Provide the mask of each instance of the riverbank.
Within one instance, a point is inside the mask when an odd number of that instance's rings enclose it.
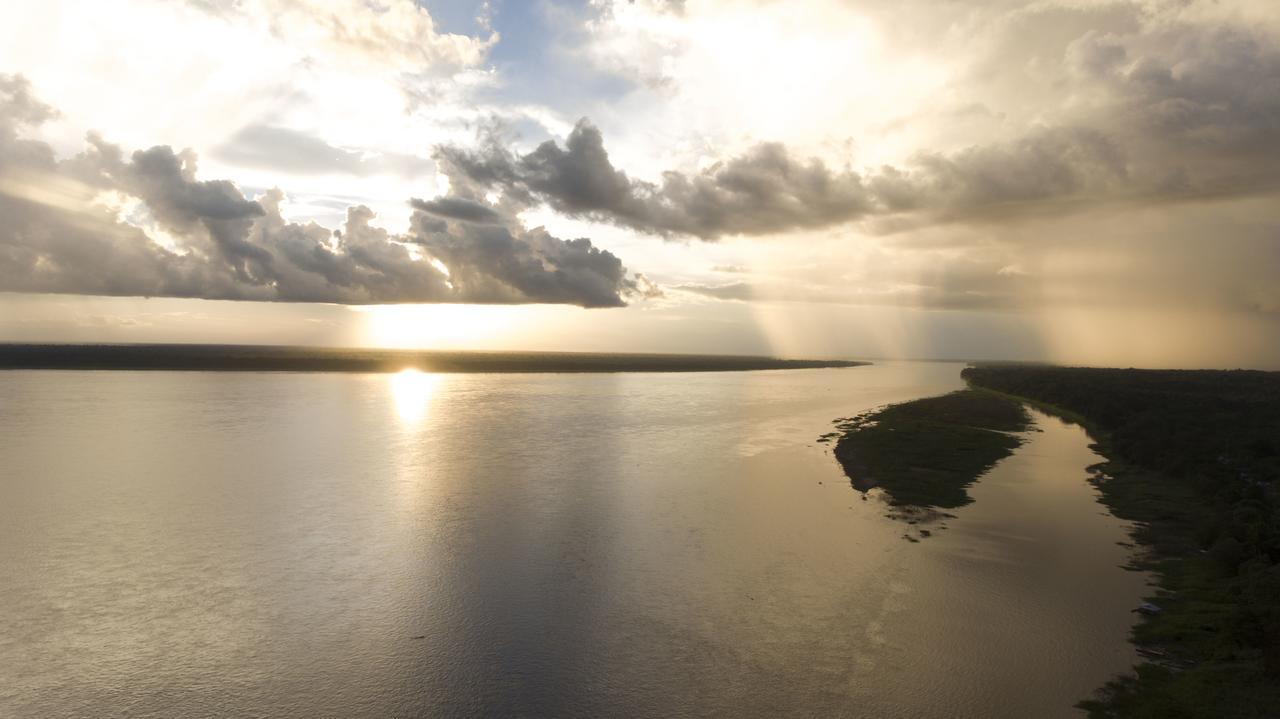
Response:
[[[1280,373],[1248,372],[1114,370],[1018,366],[983,366],[966,369],[962,375],[971,385],[1026,400],[1047,411],[1082,422],[1108,461],[1095,467],[1094,483],[1114,515],[1135,522],[1133,537],[1142,548],[1133,566],[1155,572],[1159,589],[1132,637],[1148,660],[1130,674],[1111,681],[1082,706],[1093,717],[1271,717],[1280,703],[1280,531],[1275,490],[1280,473]]]
[[[587,372],[700,372],[827,368],[864,366],[867,362],[844,360],[813,360],[744,356],[580,353],[554,352],[486,352],[321,348],[288,346],[169,344],[71,345],[0,344],[0,369],[115,370],[222,371],[379,372],[396,372],[408,369],[430,372],[513,373],[542,372],[566,373]]]

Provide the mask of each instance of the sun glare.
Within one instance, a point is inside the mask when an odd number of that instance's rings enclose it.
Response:
[[[397,414],[403,423],[418,424],[425,418],[430,406],[432,397],[441,380],[441,375],[421,372],[410,367],[390,376],[389,383]]]

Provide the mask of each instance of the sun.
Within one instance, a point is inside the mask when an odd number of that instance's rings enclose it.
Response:
[[[381,305],[358,308],[364,316],[368,344],[379,347],[394,348],[464,348],[485,341],[502,332],[508,323],[503,314],[504,307],[448,304],[429,305]]]

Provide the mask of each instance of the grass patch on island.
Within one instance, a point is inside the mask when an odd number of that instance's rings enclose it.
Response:
[[[1031,420],[1019,402],[993,393],[964,389],[950,394],[894,405],[839,422],[834,454],[855,488],[863,492],[879,486],[893,505],[943,509],[960,507],[972,501],[966,488],[1023,442],[1014,432],[1026,431]]]

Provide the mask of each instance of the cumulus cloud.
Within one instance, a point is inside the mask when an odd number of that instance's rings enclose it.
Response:
[[[84,152],[59,161],[48,144],[24,138],[21,133],[51,118],[55,111],[35,100],[25,79],[0,75],[0,217],[0,290],[10,291],[359,304],[413,302],[554,303],[598,307],[623,305],[625,296],[648,294],[648,279],[630,276],[619,258],[584,239],[559,239],[541,228],[527,229],[513,216],[468,198],[448,197],[416,201],[412,231],[398,235],[373,225],[374,213],[364,206],[349,207],[345,224],[337,230],[285,221],[280,209],[285,197],[279,189],[250,200],[229,180],[199,180],[195,153],[158,146],[126,156],[121,148],[92,135]]]
[[[1036,204],[1075,199],[1098,199],[1116,192],[1125,193],[1123,186],[1127,176],[1127,161],[1122,148],[1097,131],[1068,127],[1037,130],[1013,141],[972,146],[953,153],[920,152],[908,168],[881,167],[868,181],[879,212],[923,211],[949,217],[964,217],[1011,208],[1036,208]]]
[[[1058,213],[1114,202],[1155,203],[1248,194],[1275,188],[1280,177],[1280,48],[1268,32],[1235,25],[1166,20],[1143,23],[1131,19],[1115,23],[1117,34],[1081,29],[1064,41],[1057,57],[1040,58],[1068,69],[1053,80],[1073,103],[1013,133],[943,151],[921,148],[900,163],[855,169],[801,156],[781,143],[764,143],[695,172],[667,171],[654,181],[634,177],[612,163],[600,130],[583,118],[561,144],[550,140],[523,154],[512,151],[491,135],[475,147],[444,146],[435,156],[479,187],[500,191],[515,203],[543,203],[564,214],[618,224],[641,232],[712,240],[729,235],[768,235],[823,228],[861,220],[909,216],[916,222],[951,221],[1010,213]],[[1018,22],[1057,20],[1033,15]],[[1076,22],[1099,19],[1083,12]]]
[[[712,240],[728,235],[767,235],[828,227],[859,220],[913,212],[932,219],[961,219],[1001,212],[1058,212],[1060,203],[1154,198],[1185,193],[1186,187],[1170,185],[1168,168],[1146,167],[1135,176],[1127,150],[1103,132],[1081,127],[1042,127],[1014,140],[977,145],[949,153],[920,152],[904,167],[884,166],[861,173],[845,168],[835,170],[817,158],[799,159],[781,144],[767,143],[694,174],[667,171],[658,184],[632,178],[611,163],[600,131],[584,118],[574,128],[563,146],[551,140],[520,156],[488,138],[475,150],[450,146],[438,148],[436,157],[474,187],[500,190],[511,203],[544,202],[561,213],[608,222],[662,236],[682,235]],[[1205,176],[1195,178],[1203,192],[1225,187],[1231,177]]]
[[[498,225],[461,222],[442,230],[433,222],[422,223],[423,216],[418,214],[413,239],[431,255],[448,267],[450,281],[468,288],[475,301],[491,303],[514,303],[533,296],[546,303],[580,304],[589,307],[621,306],[620,292],[635,290],[634,281],[627,280],[625,268],[617,257],[592,245],[589,239],[560,240],[541,228],[527,230]]]
[[[1152,161],[1163,154],[1167,172],[1185,177],[1191,189],[1210,193],[1222,188],[1240,192],[1246,182],[1274,186],[1280,172],[1275,160],[1280,159],[1280,46],[1272,36],[1238,27],[1222,26],[1204,27],[1183,25],[1170,28],[1152,37],[1131,40],[1132,50],[1115,41],[1131,62],[1111,62],[1095,70],[1095,76],[1111,97],[1112,122]]]
[[[549,140],[524,156],[513,153],[490,138],[480,148],[472,150],[449,145],[438,149],[436,158],[476,186],[500,189],[514,202],[544,201],[556,210],[572,216],[584,216],[663,235],[689,235],[711,240],[727,234],[761,234],[828,225],[856,218],[868,209],[867,191],[857,173],[832,171],[818,160],[796,160],[778,144],[762,144],[748,154],[717,165],[695,176],[669,171],[660,184],[633,179],[611,163],[600,130],[585,119],[576,124],[563,147]]]
[[[908,168],[882,167],[863,174],[847,169],[833,169],[817,158],[799,159],[778,143],[767,143],[694,174],[666,171],[660,184],[633,179],[611,163],[600,131],[584,118],[573,128],[564,147],[548,140],[526,155],[514,154],[489,138],[478,150],[440,147],[436,157],[480,187],[500,189],[516,202],[543,201],[562,213],[602,220],[661,235],[685,235],[710,240],[727,235],[768,235],[787,231],[822,228],[869,217],[908,211],[967,216],[1006,206],[1100,194],[1125,181],[1127,169],[1122,150],[1098,132],[1072,128],[1044,129],[1012,142],[975,146],[953,154],[920,153]]]

